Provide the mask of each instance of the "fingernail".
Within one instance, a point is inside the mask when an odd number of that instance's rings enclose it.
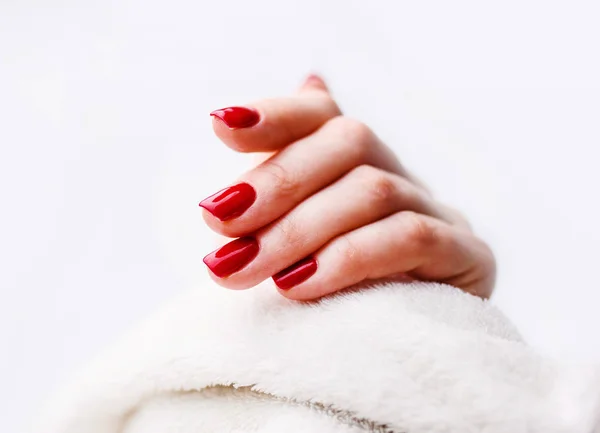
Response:
[[[305,87],[318,87],[324,90],[328,90],[327,86],[323,78],[317,74],[311,73],[306,77],[304,82],[302,86]]]
[[[228,107],[216,110],[210,113],[210,115],[219,119],[225,123],[230,129],[236,129],[252,127],[259,122],[260,118],[259,112],[251,108],[235,106],[233,107]]]
[[[255,238],[249,237],[244,237],[235,240],[225,245],[219,249],[207,255],[203,260],[206,265],[217,277],[224,278],[240,270],[250,263],[255,258],[259,251],[259,245]]]
[[[244,213],[254,202],[256,198],[256,192],[254,188],[247,183],[242,183],[226,188],[216,193],[201,201],[198,205],[208,211],[214,216],[222,221],[226,221],[237,217]]]
[[[297,285],[305,281],[315,273],[317,269],[317,261],[312,257],[308,257],[304,259],[279,272],[272,277],[276,285],[283,290],[288,290]]]

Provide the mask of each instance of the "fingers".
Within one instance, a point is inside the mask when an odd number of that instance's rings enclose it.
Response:
[[[327,122],[315,133],[283,149],[244,175],[232,186],[202,201],[200,205],[211,213],[204,212],[205,221],[214,230],[226,236],[235,237],[255,231],[282,216],[304,200],[341,177],[356,167],[363,165],[370,165],[387,171],[404,175],[404,170],[388,148],[382,143],[368,127],[358,121],[338,116]]]
[[[333,184],[307,199],[283,217],[257,232],[251,237],[239,239],[208,255],[204,260],[219,283],[225,287],[238,289],[251,287],[315,251],[336,237],[378,220],[398,211],[409,210],[438,217],[436,210],[426,195],[404,178],[370,166],[360,166]]]
[[[490,296],[495,276],[495,266],[492,253],[486,245],[468,231],[450,225],[431,217],[410,212],[401,212],[335,238],[317,252],[280,272],[273,277],[282,294],[290,299],[303,300],[315,299],[361,282],[403,274],[415,279],[444,282],[460,288],[472,294],[486,298]]]
[[[305,300],[314,299],[367,280],[400,276],[448,283],[482,297],[490,296],[495,276],[495,259],[486,244],[472,234],[464,217],[443,204],[434,202],[424,186],[403,168],[393,153],[365,125],[342,116],[322,79],[310,75],[293,97],[260,101],[245,107],[230,107],[212,112],[214,131],[228,145],[237,151],[261,153],[268,158],[229,187],[202,201],[204,218],[212,229],[226,236],[240,237],[203,258],[213,279],[223,286],[234,289],[249,288],[272,276],[281,293],[290,299]]]
[[[296,96],[258,101],[243,107],[229,107],[213,111],[211,115],[213,119],[213,127],[216,134],[223,142],[233,149],[242,152],[268,152],[278,150],[310,134],[316,130],[328,120],[341,114],[337,105],[328,93],[325,83],[319,78],[315,76],[309,76]]]

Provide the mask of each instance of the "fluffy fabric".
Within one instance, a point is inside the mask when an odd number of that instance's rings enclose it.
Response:
[[[523,342],[512,324],[489,303],[447,286],[419,283],[383,283],[330,297],[315,303],[295,303],[282,298],[268,282],[249,291],[227,291],[208,281],[202,289],[187,292],[133,331],[76,378],[74,382],[51,402],[35,433],[97,433],[312,432],[335,433],[368,431],[401,433],[462,432],[510,433],[593,432],[598,423],[600,376],[596,370],[564,365],[539,356]]]

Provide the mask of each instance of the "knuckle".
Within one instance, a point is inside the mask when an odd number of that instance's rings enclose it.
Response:
[[[357,281],[362,281],[368,277],[369,273],[369,267],[367,264],[367,258],[365,249],[356,244],[351,235],[345,234],[338,237],[334,242],[336,255],[338,262],[338,269],[353,275],[354,279]]]
[[[397,193],[397,186],[390,174],[384,171],[368,165],[362,165],[357,167],[352,171],[360,188],[365,190],[369,202],[373,205],[389,204],[390,200],[392,200]]]
[[[474,232],[471,224],[464,214],[458,210],[442,203],[438,203],[438,206],[441,211],[443,218],[452,224],[457,226],[470,232]]]
[[[293,175],[290,171],[285,169],[282,165],[274,161],[268,161],[262,166],[267,179],[266,185],[273,190],[277,199],[294,197],[298,190],[299,182],[295,175]]]
[[[342,116],[337,116],[329,121],[328,125],[341,140],[340,142],[347,147],[347,152],[351,154],[355,154],[357,160],[365,160],[371,149],[375,136],[372,130],[364,123],[348,117]]]
[[[346,136],[356,141],[361,141],[368,140],[373,137],[373,131],[365,123],[347,116],[337,116],[329,121],[332,125],[335,128]]]
[[[347,117],[341,117],[343,130],[347,136],[351,138],[355,141],[368,141],[373,137],[373,133],[371,129],[364,123],[355,119]]]
[[[372,181],[369,192],[372,199],[376,204],[389,204],[392,199],[395,195],[396,191],[396,187],[394,183],[389,176],[385,175],[380,175]]]
[[[288,216],[283,216],[277,224],[277,231],[276,242],[280,245],[282,249],[287,249],[291,246],[295,248],[303,245],[305,237],[301,228],[294,219]]]
[[[338,238],[338,242],[339,241],[337,250],[344,263],[355,266],[361,263],[362,254],[362,250],[358,247],[355,244],[348,235],[343,235]]]
[[[341,145],[345,147],[344,152],[346,156],[350,158],[358,164],[363,164],[373,159],[372,157],[374,152],[373,140],[369,139],[358,139],[349,137],[349,138],[343,140]]]
[[[418,251],[428,250],[439,243],[439,235],[433,223],[426,217],[411,211],[406,211],[402,213],[404,219],[405,233],[406,238],[411,247]]]
[[[323,97],[323,105],[326,111],[334,115],[339,115],[341,112],[339,106],[329,93],[327,93],[321,97]]]

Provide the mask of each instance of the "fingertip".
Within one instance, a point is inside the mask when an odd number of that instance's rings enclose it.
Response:
[[[208,227],[219,235],[226,236],[221,232],[221,228],[218,221],[219,221],[204,205],[203,207],[202,202],[198,205],[201,209],[202,217],[204,221]]]
[[[318,90],[323,91],[329,93],[329,89],[323,78],[319,75],[315,73],[309,73],[300,87],[299,91],[301,92],[309,90]]]
[[[324,89],[322,79],[312,78],[307,81],[307,90],[305,94],[282,98],[272,99],[267,99],[248,105],[219,109],[210,113],[213,118],[213,129],[216,135],[229,147],[238,152],[270,152],[279,150],[301,139],[314,132],[330,119],[340,114],[339,108],[326,91],[318,89]]]
[[[291,301],[299,301],[299,299],[296,299],[296,298],[293,291],[285,290],[281,290],[279,287],[275,286],[275,287],[279,293],[279,294],[285,298],[290,300]]]
[[[210,116],[222,123],[228,128],[234,130],[236,129],[249,128],[259,123],[261,117],[259,112],[253,107],[231,106],[215,110],[210,113]]]
[[[293,288],[288,290],[279,288],[276,284],[275,286],[280,295],[287,299],[292,301],[305,302],[310,302],[317,301],[324,295],[320,295],[307,291],[302,288]]]
[[[259,110],[252,106],[229,106],[231,107],[220,108],[209,113],[212,119],[213,130],[222,142],[232,149],[242,153],[254,151],[252,137],[257,135],[256,127],[261,124],[264,114]]]
[[[242,153],[248,153],[254,151],[248,144],[249,139],[242,139],[239,137],[245,135],[243,129],[236,129],[228,127],[224,121],[211,113],[213,130],[216,136],[226,145],[233,150]]]
[[[205,266],[207,274],[208,274],[209,278],[221,288],[227,290],[236,291],[247,290],[247,287],[241,286],[231,285],[227,278],[221,278],[217,276],[211,271],[209,267]],[[205,264],[206,265],[206,261]]]
[[[207,226],[214,232],[226,239],[235,238],[242,236],[247,232],[242,228],[236,227],[235,222],[225,221],[220,220],[216,217],[210,212],[203,208],[202,211],[202,217]]]
[[[272,278],[273,285],[279,294],[285,298],[294,301],[299,301],[303,300],[302,296],[298,297],[299,293],[301,295],[298,290],[290,289],[283,289],[277,285],[275,281]]]
[[[317,260],[313,256],[309,256],[301,260],[284,269],[272,276],[273,280],[278,287],[283,290],[288,290],[301,284],[315,274],[318,268]]]

